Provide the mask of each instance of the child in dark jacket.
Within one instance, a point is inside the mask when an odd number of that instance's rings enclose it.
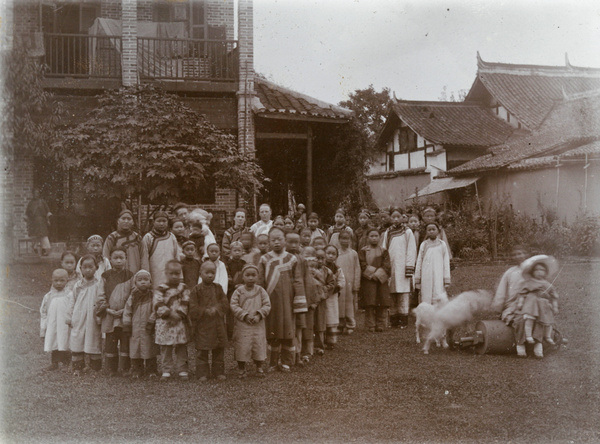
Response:
[[[129,334],[123,330],[122,319],[126,302],[130,295],[133,284],[133,274],[127,267],[127,254],[124,247],[114,247],[110,253],[111,269],[106,270],[102,275],[103,285],[103,292],[100,296],[96,314],[102,318],[101,325],[102,332],[105,336],[105,342],[104,353],[106,366],[111,376],[117,376],[119,369],[119,361],[121,373],[128,373],[130,369],[129,344]]]
[[[241,241],[235,241],[230,244],[230,257],[227,259],[226,264],[228,279],[228,286],[227,295],[229,303],[231,302],[231,298],[234,292],[239,286],[243,285],[242,272],[243,267],[246,265],[246,261],[242,259],[244,250]],[[234,318],[232,313],[230,312],[227,317],[227,331],[228,339],[231,340],[233,336]]]
[[[186,240],[182,245],[184,257],[181,261],[183,276],[183,281],[188,289],[193,289],[197,284],[200,273],[200,268],[201,262],[197,258],[197,252],[195,243],[190,240]]]
[[[379,245],[380,241],[380,235],[377,229],[373,228],[367,231],[367,245],[360,250],[359,255],[359,260],[362,274],[359,297],[359,307],[365,308],[365,324],[369,332],[383,332],[386,324],[386,312],[391,303],[388,281],[391,270],[390,260],[388,251],[384,249]]]
[[[224,349],[227,344],[227,336],[225,318],[229,311],[229,303],[222,287],[214,282],[216,271],[216,265],[211,261],[205,261],[201,267],[201,274],[202,282],[193,289],[190,296],[190,316],[193,326],[195,343],[197,354],[196,374],[199,380],[203,382],[211,375],[219,380],[226,380],[224,364]],[[209,351],[212,355],[212,373],[209,363]]]

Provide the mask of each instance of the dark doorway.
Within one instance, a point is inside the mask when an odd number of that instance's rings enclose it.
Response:
[[[273,216],[288,214],[290,202],[289,195],[293,196],[296,203],[306,203],[306,140],[295,140],[275,139],[257,141],[257,157],[259,164],[263,169],[265,176],[269,181],[265,184],[265,188],[258,199],[258,203],[269,203],[273,211]]]

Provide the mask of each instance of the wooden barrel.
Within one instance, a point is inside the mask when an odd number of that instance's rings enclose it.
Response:
[[[475,328],[477,332],[481,332],[481,341],[475,345],[475,351],[479,354],[483,354],[490,353],[494,354],[515,353],[515,342],[513,329],[509,327],[501,320],[481,320],[483,321],[478,321]]]

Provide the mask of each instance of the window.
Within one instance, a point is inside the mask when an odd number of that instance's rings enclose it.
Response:
[[[399,147],[399,153],[407,153],[415,151],[417,147],[417,135],[411,129],[407,127],[400,128]]]
[[[192,38],[201,39],[206,39],[206,23],[205,6],[204,1],[200,0],[193,0],[190,4],[191,15],[191,19],[190,23],[191,31],[190,33]]]

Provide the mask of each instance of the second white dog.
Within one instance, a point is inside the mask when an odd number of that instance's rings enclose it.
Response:
[[[429,354],[430,343],[435,340],[438,347],[441,342],[445,349],[448,347],[445,337],[447,330],[458,327],[466,322],[470,321],[490,307],[492,299],[492,294],[482,289],[464,292],[447,302],[441,302],[435,305],[424,303],[419,304],[413,311],[416,316],[416,342],[421,343],[419,330],[422,326],[429,330],[423,349],[425,354]]]

